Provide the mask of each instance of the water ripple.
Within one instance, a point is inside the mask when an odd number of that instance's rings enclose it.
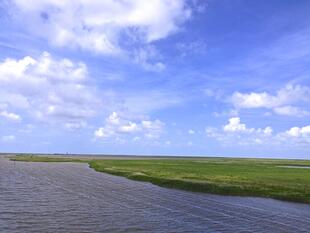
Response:
[[[310,205],[298,204],[260,198],[232,197],[193,193],[163,188],[147,183],[131,181],[124,178],[96,172],[89,168],[87,164],[61,163],[29,163],[19,162],[15,163],[0,156],[0,232],[14,233],[19,232],[25,233],[30,232],[179,232],[310,232]]]

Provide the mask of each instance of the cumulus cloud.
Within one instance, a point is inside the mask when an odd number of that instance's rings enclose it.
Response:
[[[59,1],[44,0],[31,2],[24,0],[14,0],[14,9],[19,9],[15,12],[15,17],[19,19],[34,33],[45,38],[51,43],[57,46],[73,46],[98,53],[109,54],[118,54],[122,49],[122,39],[131,40],[135,42],[148,43],[164,38],[178,30],[181,23],[190,18],[191,12],[184,0],[175,0],[171,1],[163,0],[131,0],[119,1],[115,0],[101,1],[100,0],[88,1],[79,0],[75,1],[71,0]]]
[[[269,93],[265,92],[256,92],[246,93],[236,92],[231,96],[230,101],[237,109],[248,108],[246,109],[255,108],[262,108],[273,109],[274,113],[282,115],[299,116],[305,116],[309,115],[309,112],[298,107],[291,105],[296,104],[304,102],[310,102],[310,89],[308,86],[292,85],[287,85],[287,86],[279,90],[273,95]]]
[[[279,141],[284,145],[296,145],[300,147],[304,146],[308,148],[309,148],[310,142],[310,125],[305,125],[307,126],[297,127],[298,126],[292,127],[288,130],[284,132],[279,133],[276,138]]]
[[[248,128],[245,123],[241,123],[241,121],[239,117],[235,117],[228,119],[229,123],[223,126],[223,132],[236,133],[240,132],[243,133],[257,133],[269,136],[271,135],[273,130],[272,129],[270,126],[267,126],[267,127],[263,129],[259,128],[258,129],[252,128]]]
[[[74,62],[68,59],[55,59],[49,53],[45,52],[40,56],[35,58],[29,56],[19,59],[14,59],[8,58],[0,63],[0,83],[1,87],[0,92],[0,104],[2,107],[1,116],[19,121],[22,117],[13,113],[8,109],[22,109],[23,113],[28,113],[28,115],[45,122],[55,122],[63,124],[64,127],[72,129],[86,124],[84,120],[95,115],[95,110],[101,102],[95,95],[95,91],[91,87],[87,85],[88,74],[86,65],[84,63]]]
[[[119,132],[122,133],[134,133],[140,130],[140,129],[137,124],[138,123],[130,122],[130,120],[127,124],[123,125],[121,125],[118,129]]]
[[[239,117],[229,118],[229,123],[223,127],[223,130],[226,132],[230,132],[247,131],[252,131],[248,129],[247,129],[245,124],[240,123],[240,119]]]
[[[298,127],[293,127],[286,131],[282,132],[274,133],[272,127],[268,126],[264,128],[250,128],[245,124],[241,122],[240,118],[236,117],[228,119],[228,124],[224,125],[221,129],[209,127],[206,128],[206,135],[211,138],[214,138],[220,142],[224,145],[232,145],[236,144],[243,145],[263,145],[299,146],[304,145],[309,146],[310,142],[310,126]]]
[[[120,118],[116,112],[114,112],[110,115],[108,115],[110,116],[106,119],[107,123],[115,125],[119,125],[120,123]]]
[[[287,131],[286,132],[287,135],[291,137],[310,137],[310,125],[302,127],[293,127]]]
[[[105,119],[105,123],[103,127],[98,128],[94,133],[95,138],[100,138],[119,137],[123,135],[134,135],[134,141],[141,139],[137,134],[142,135],[147,138],[158,138],[163,131],[164,123],[159,120],[149,121],[151,120],[142,120],[134,122],[134,121],[128,119],[126,116],[120,117],[118,113],[113,112]]]
[[[246,124],[242,123],[239,117],[234,117],[229,119],[227,124],[222,127],[222,129],[213,128],[209,127],[206,128],[206,133],[208,137],[212,137],[225,144],[231,144],[235,143],[243,145],[247,144],[261,144],[269,140],[273,133],[273,129],[269,126],[262,128],[249,128]]]
[[[273,132],[273,129],[269,126],[266,127],[266,128],[261,131],[265,134],[263,135],[271,136]]]

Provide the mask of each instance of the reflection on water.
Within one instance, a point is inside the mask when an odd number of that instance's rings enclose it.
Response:
[[[63,163],[34,163],[12,162],[0,156],[0,232],[136,232],[289,232],[310,232],[310,205],[297,204],[259,198],[228,197],[187,192],[162,188],[147,183],[131,181],[124,178],[96,172],[91,169],[85,164]]]
[[[286,168],[293,168],[306,169],[310,169],[310,166],[298,166],[288,165],[286,166],[279,166],[277,167]]]

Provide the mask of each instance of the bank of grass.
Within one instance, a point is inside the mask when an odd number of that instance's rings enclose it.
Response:
[[[260,159],[236,159],[226,158],[180,159],[160,159],[156,158],[144,159],[132,159],[128,158],[118,159],[87,159],[56,157],[20,156],[16,156],[11,160],[20,161],[43,162],[84,162],[89,164],[89,166],[99,172],[104,172],[115,175],[123,176],[133,180],[146,181],[163,187],[174,188],[191,191],[227,195],[251,196],[266,197],[290,201],[306,203],[310,203],[310,169],[280,167],[283,166],[310,166],[310,160],[282,160]]]

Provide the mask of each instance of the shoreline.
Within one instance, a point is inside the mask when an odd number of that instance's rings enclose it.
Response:
[[[157,158],[152,158],[144,159],[138,158],[134,159],[127,157],[107,157],[103,158],[93,157],[71,157],[55,156],[51,157],[33,156],[26,156],[10,156],[9,159],[13,161],[34,162],[69,162],[88,163],[88,166],[98,172],[104,172],[113,175],[121,176],[133,180],[147,182],[163,187],[183,190],[188,191],[224,195],[258,197],[271,198],[279,200],[310,204],[310,191],[304,187],[298,189],[290,185],[282,186],[273,186],[265,182],[258,185],[253,183],[251,180],[246,182],[242,181],[229,181],[223,182],[222,180],[202,179],[200,180],[196,177],[190,179],[186,178],[179,179],[178,174],[172,172],[171,175],[164,175],[156,173],[157,166],[164,164],[164,166],[175,166],[174,163],[181,162],[183,166],[178,168],[187,172],[186,165],[196,166],[196,164],[210,166],[214,167],[214,163],[219,163],[215,165],[215,169],[222,169],[222,162],[238,163],[248,163],[255,168],[256,163],[260,163],[262,170],[266,168],[262,166],[268,166],[269,169],[276,165],[274,160],[254,159],[256,160],[223,158],[211,159],[206,158],[202,159],[179,159],[173,158],[169,159]],[[290,161],[280,161],[280,166],[295,165],[301,162],[296,160]],[[153,166],[152,170],[145,170],[143,166]],[[310,161],[304,161],[306,166],[310,164]],[[220,175],[223,176],[226,174],[224,169]],[[230,168],[237,169],[234,163]],[[290,172],[294,172],[294,168],[289,168]],[[237,164],[238,168],[244,166],[241,164]],[[133,166],[140,166],[144,165],[140,168],[136,168]],[[296,168],[299,170],[310,170]],[[266,162],[268,165],[261,165]],[[230,173],[229,168],[226,173]],[[276,168],[281,170],[281,167]],[[239,174],[242,174],[242,169]],[[244,179],[241,176],[240,180]],[[193,174],[188,173],[189,176]]]

